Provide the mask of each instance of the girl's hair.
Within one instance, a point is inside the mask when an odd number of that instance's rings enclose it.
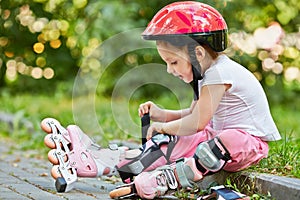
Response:
[[[183,50],[183,48],[190,44],[184,44],[182,43],[178,45],[178,43],[176,43],[169,41],[162,40],[158,40],[156,41],[157,45],[162,44],[168,46],[172,46],[178,49],[179,50]],[[197,45],[201,45],[208,53],[212,58],[214,60],[218,57],[220,53],[213,50],[209,45],[205,44],[201,44],[197,43]],[[195,45],[194,43],[193,45]]]
[[[205,44],[204,44],[200,46],[204,46],[203,47],[209,54],[212,58],[214,60],[218,57],[220,53],[213,50],[209,45]]]

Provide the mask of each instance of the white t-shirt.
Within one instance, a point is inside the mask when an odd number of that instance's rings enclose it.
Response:
[[[281,139],[280,135],[271,115],[267,99],[263,89],[259,82],[251,72],[239,64],[230,59],[226,55],[221,55],[213,65],[205,71],[203,80],[199,82],[200,86],[216,84],[229,84],[232,86],[225,93],[212,119],[212,128],[216,130],[235,129],[241,129],[252,135],[259,137],[263,140],[268,141],[273,141]]]

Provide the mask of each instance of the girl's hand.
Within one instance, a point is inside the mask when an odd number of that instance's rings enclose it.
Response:
[[[166,120],[165,114],[164,110],[160,108],[155,104],[151,101],[148,101],[140,105],[138,111],[139,116],[142,117],[144,114],[149,113],[151,120],[156,121],[160,121],[162,122]]]
[[[158,122],[153,122],[149,128],[148,129],[146,139],[148,140],[152,138],[154,133],[165,134],[165,130],[164,132],[163,127],[164,123]]]

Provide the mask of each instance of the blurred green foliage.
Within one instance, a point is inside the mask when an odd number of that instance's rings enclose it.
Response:
[[[57,87],[64,89],[71,94],[72,84],[84,61],[99,45],[112,36],[121,32],[136,28],[145,27],[156,12],[164,6],[173,1],[102,0],[0,0],[0,87],[14,93],[22,92],[37,93],[55,93]],[[228,23],[231,43],[227,53],[254,73],[264,86],[271,101],[280,103],[295,100],[300,93],[300,17],[299,13],[300,5],[298,0],[263,0],[259,1],[249,0],[242,1],[236,0],[208,0],[203,2],[212,5],[220,11]],[[110,96],[116,83],[121,76],[132,68],[145,63],[162,63],[156,52],[152,49],[145,49],[132,52],[127,52],[114,61],[109,68],[105,68],[102,78],[105,84],[100,87],[98,92],[104,95]],[[91,63],[87,68],[82,69],[80,73],[90,72],[104,67],[100,61]],[[157,94],[165,90],[165,87],[145,90],[144,95]],[[262,46],[261,42],[271,39],[274,34],[278,38],[272,46]]]

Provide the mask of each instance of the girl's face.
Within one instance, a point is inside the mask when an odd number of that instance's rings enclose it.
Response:
[[[176,47],[172,45],[169,43],[161,41],[157,41],[157,48],[158,52],[162,59],[166,62],[167,66],[167,72],[179,78],[184,81],[184,82],[189,83],[193,80],[192,68],[188,54],[187,46],[186,46],[182,48]]]

